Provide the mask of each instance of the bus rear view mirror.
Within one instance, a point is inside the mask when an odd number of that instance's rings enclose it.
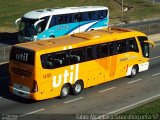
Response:
[[[152,44],[152,49],[155,48],[155,43],[153,41],[149,40],[143,42],[150,44],[151,46]]]
[[[35,29],[39,23],[43,21],[44,21],[44,19],[40,19],[42,20],[37,20],[39,21],[35,22],[34,27]]]
[[[21,19],[22,18],[20,18],[18,18],[15,22],[16,27],[18,23]]]

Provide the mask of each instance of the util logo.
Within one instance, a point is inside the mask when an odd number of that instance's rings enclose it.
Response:
[[[28,53],[19,53],[21,54],[16,54],[15,58],[16,56],[16,60],[24,61],[27,62],[28,60]]]
[[[65,70],[64,73],[57,76],[53,76],[53,80],[52,85],[54,88],[58,87],[63,83],[64,84],[69,82],[70,83],[76,82],[78,80],[79,68],[79,64],[75,64],[77,65],[72,65],[70,66],[70,70]]]

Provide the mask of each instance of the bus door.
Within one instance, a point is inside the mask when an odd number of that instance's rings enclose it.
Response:
[[[114,79],[119,78],[123,76],[125,76],[126,72],[126,62],[128,55],[126,52],[125,54],[126,50],[126,42],[125,40],[122,40],[118,41],[109,43],[109,50],[110,58],[109,56],[110,66],[110,70],[109,75],[111,76],[109,76],[111,80]]]
[[[117,61],[112,60],[116,63],[115,73],[116,71],[115,76],[115,78],[119,78],[125,76],[126,76],[127,64],[128,61],[129,63],[128,59],[129,61],[128,57],[129,59],[129,53],[126,51],[128,51],[127,46],[127,39],[123,39],[125,40],[120,40],[115,42],[115,52],[116,56],[115,54],[116,60]]]

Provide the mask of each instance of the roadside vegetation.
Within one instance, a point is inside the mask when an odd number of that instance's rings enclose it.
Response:
[[[127,116],[132,115],[132,117],[139,118],[137,117],[141,118],[139,117],[143,118],[141,117],[147,117],[148,119],[149,120],[150,117],[150,120],[155,120],[153,119],[158,120],[160,119],[160,99],[159,99],[154,101],[143,105],[128,111],[124,113],[122,113],[122,114]]]
[[[64,7],[69,6],[78,6],[97,5],[101,5],[106,6],[109,8],[110,12],[110,22],[111,24],[115,23],[119,23],[121,20],[121,0],[75,0],[68,0],[70,1],[62,0],[13,0],[15,1],[7,0],[1,0],[0,3],[0,9],[1,7],[0,14],[0,32],[5,31],[14,31],[16,27],[15,27],[14,23],[16,19],[22,16],[23,14],[32,10],[44,8]],[[156,4],[152,5],[152,1],[146,0],[123,0],[124,2],[124,17],[123,21],[126,22],[128,22],[136,20],[141,20],[149,18],[160,18],[160,13],[159,15],[160,8],[160,4]]]

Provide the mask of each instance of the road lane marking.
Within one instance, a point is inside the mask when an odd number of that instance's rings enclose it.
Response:
[[[0,78],[0,80],[3,79],[9,78],[7,75],[6,77]]]
[[[99,116],[93,119],[93,120],[97,120],[98,118],[98,120],[102,118],[105,118],[105,116],[116,114],[119,114],[134,108],[139,106],[140,105],[150,102],[157,99],[158,98],[160,98],[160,94],[156,95],[146,99],[140,101],[132,104],[124,107],[110,112]]]
[[[78,98],[64,102],[65,104],[77,101],[83,99],[85,97],[81,97],[79,98]]]
[[[99,91],[99,93],[107,92],[108,91],[116,88],[117,87],[113,87]]]
[[[150,60],[151,60],[155,59],[160,58],[160,56],[158,56],[150,58]]]
[[[26,116],[32,114],[46,110],[43,108],[42,109],[36,110],[22,115],[19,116],[21,117]]]
[[[0,98],[4,98],[12,95],[13,94],[7,94],[9,95],[1,96]]]
[[[136,80],[134,80],[127,83],[130,84],[141,81],[143,79],[138,79]]]
[[[156,74],[151,75],[154,77],[160,75],[160,73],[156,73]]]

